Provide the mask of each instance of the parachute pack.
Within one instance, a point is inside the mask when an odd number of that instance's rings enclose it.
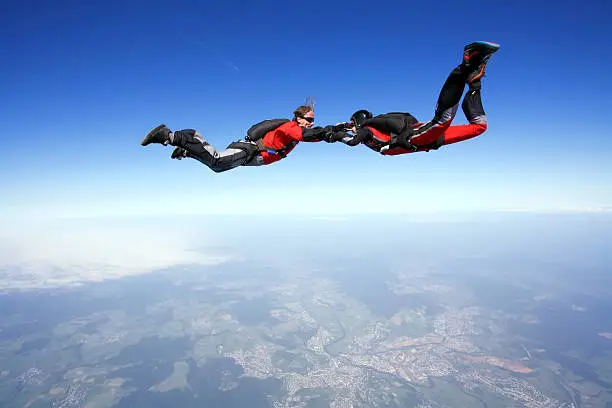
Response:
[[[378,130],[388,133],[400,134],[405,129],[411,127],[416,124],[419,123],[417,119],[409,113],[399,112],[391,112],[384,114],[378,115],[364,121],[362,126],[370,126]]]
[[[257,141],[263,138],[268,132],[272,131],[280,126],[284,123],[289,122],[289,119],[267,119],[255,124],[248,129],[247,133],[246,140],[253,141]]]

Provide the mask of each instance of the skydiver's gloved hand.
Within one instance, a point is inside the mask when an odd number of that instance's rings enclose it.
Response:
[[[333,136],[334,136],[335,131],[334,129],[335,127],[333,125],[329,125],[324,128],[324,133],[323,140],[328,143],[332,143],[335,141]]]
[[[334,132],[344,132],[350,129],[352,125],[350,122],[340,122],[333,126]]]
[[[346,136],[345,131],[350,127],[350,123],[346,122],[342,122],[335,125],[330,125],[325,127],[324,141],[328,143],[333,143],[342,140],[342,138]]]

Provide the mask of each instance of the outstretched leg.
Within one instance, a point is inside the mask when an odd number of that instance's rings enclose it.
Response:
[[[253,159],[257,152],[255,146],[249,143],[235,142],[231,144],[224,150],[218,151],[211,145],[194,129],[186,129],[173,132],[164,125],[161,125],[150,131],[141,143],[144,146],[154,143],[177,146],[170,157],[180,159],[183,157],[191,157],[201,162],[217,173],[230,170],[239,166],[248,165],[257,165],[258,161]]]
[[[228,170],[236,167],[231,162],[235,163],[237,157],[242,156],[234,150],[242,150],[248,157],[241,166],[261,166],[265,164],[263,159],[253,144],[242,141],[231,143],[224,151],[216,153],[221,157],[215,165],[211,169],[221,170],[225,168]],[[172,159],[182,160],[184,158],[192,158],[205,164],[207,163],[201,159],[202,155],[195,155],[189,151],[181,147],[176,147],[171,155]],[[230,163],[226,166],[222,163],[226,161]]]
[[[445,82],[439,94],[433,119],[408,132],[404,135],[400,135],[397,141],[398,147],[411,147],[408,144],[416,148],[435,145],[450,126],[457,112],[466,83],[477,81],[484,75],[484,68],[489,57],[500,47],[496,44],[485,42],[476,42],[465,46],[462,63],[452,70]],[[394,145],[388,148],[393,149]]]
[[[187,129],[174,132],[174,136],[173,145],[185,150],[184,156],[192,158],[197,160],[209,167],[213,171],[218,173],[230,170],[240,166],[248,165],[253,165],[253,157],[257,152],[255,145],[244,142],[233,142],[224,150],[218,151],[210,144],[196,131],[192,129]],[[178,154],[176,148],[172,155],[173,159]]]

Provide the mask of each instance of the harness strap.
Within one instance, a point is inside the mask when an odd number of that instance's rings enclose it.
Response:
[[[260,152],[266,151],[268,152],[272,152],[279,155],[281,158],[285,158],[286,154],[287,148],[275,149],[275,148],[264,145],[263,140],[259,138],[256,142]]]
[[[391,149],[399,147],[416,152],[419,148],[419,147],[410,143],[410,136],[411,130],[409,127],[408,129],[404,128],[399,134],[392,133],[390,134],[391,138],[389,144],[389,148]]]

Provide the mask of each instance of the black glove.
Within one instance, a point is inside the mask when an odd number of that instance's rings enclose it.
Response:
[[[322,130],[324,130],[323,137],[323,141],[328,142],[326,143],[331,143],[335,142],[334,137],[335,130],[333,125],[328,125]]]
[[[334,133],[335,132],[343,132],[351,128],[352,126],[353,125],[349,122],[342,122],[333,126]]]
[[[351,124],[348,122],[343,122],[335,125],[329,125],[324,128],[324,135],[323,140],[329,143],[333,143],[342,140],[346,135],[344,130],[350,129]]]

